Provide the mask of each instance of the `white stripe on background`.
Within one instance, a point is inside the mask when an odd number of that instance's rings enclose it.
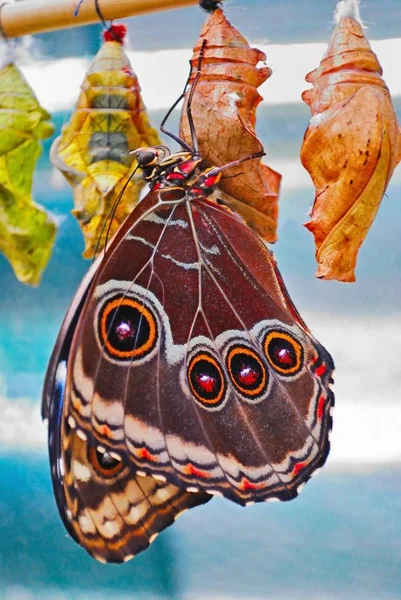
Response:
[[[304,80],[306,74],[318,65],[328,46],[323,43],[278,45],[258,46],[267,54],[267,63],[273,70],[273,75],[260,89],[265,103],[272,105],[301,102],[300,93],[309,87]],[[192,49],[176,49],[151,52],[129,52],[133,67],[137,74],[142,87],[143,96],[148,110],[168,109],[181,93],[188,73],[188,62],[192,54]],[[90,63],[88,59],[72,58],[54,60],[29,62],[21,67],[43,106],[51,112],[72,109],[78,97],[79,89]],[[384,69],[384,78],[393,96],[401,96],[401,80],[398,57],[401,56],[401,38],[395,38],[370,42]]]
[[[314,334],[332,354],[336,363],[335,382],[336,401],[332,447],[329,463],[333,468],[345,468],[349,469],[373,466],[390,462],[401,464],[401,404],[398,399],[401,386],[401,373],[397,359],[401,356],[401,338],[393,333],[401,330],[401,316],[393,318],[333,316],[330,320],[327,315],[310,314],[304,316]],[[0,397],[0,447],[6,450],[46,450],[46,428],[41,422],[39,404],[28,399],[7,400],[3,392]]]
[[[401,405],[395,401],[388,404],[381,394],[377,396],[375,405],[368,403],[360,399],[357,394],[353,397],[351,392],[345,398],[337,391],[345,387],[343,382],[335,385],[336,402],[332,440],[332,447],[328,464],[332,469],[349,470],[371,467],[373,469],[379,465],[391,463],[401,466]],[[2,417],[0,424],[0,452],[47,452],[47,426],[41,422],[39,404],[26,399],[16,400],[6,400],[3,396],[0,400],[0,410]],[[338,383],[338,371],[336,377]]]

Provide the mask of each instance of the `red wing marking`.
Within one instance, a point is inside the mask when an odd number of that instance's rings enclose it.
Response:
[[[321,420],[323,416],[324,411],[325,397],[322,395],[319,400],[318,404],[317,415],[319,420]]]
[[[323,364],[316,368],[315,375],[319,377],[322,377],[325,373],[327,369],[326,370],[326,366],[323,362]]]
[[[194,465],[189,464],[185,469],[188,474],[191,475],[205,479],[210,478],[210,474],[209,472],[200,470],[193,466]]]
[[[145,448],[144,448],[138,452],[138,455],[139,457],[151,462],[154,461],[155,461],[155,457]]]
[[[298,475],[301,470],[307,466],[307,462],[299,462],[301,463],[297,463],[294,468],[292,473],[294,476]]]
[[[99,430],[100,435],[104,436],[102,437],[111,438],[112,436],[112,434],[110,428],[106,425],[102,425]]]
[[[265,485],[264,483],[260,483],[256,484],[250,482],[247,478],[243,478],[240,485],[240,488],[245,491],[250,490],[257,490],[262,489],[266,486]]]

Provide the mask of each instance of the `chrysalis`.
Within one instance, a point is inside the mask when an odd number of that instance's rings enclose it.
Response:
[[[313,84],[313,88],[303,93],[303,100],[311,107],[312,118],[304,139],[301,154],[302,165],[309,171],[316,189],[316,195],[309,222],[305,226],[314,234],[318,267],[316,276],[323,279],[335,279],[346,282],[355,281],[355,268],[359,249],[375,217],[393,171],[400,159],[401,143],[399,127],[388,89],[382,77],[382,69],[365,35],[360,21],[356,0],[345,0],[338,5],[336,16],[336,26],[327,51],[318,68],[307,75],[306,80]]]
[[[75,111],[68,124],[64,126],[60,137],[54,142],[51,153],[52,162],[60,169],[73,188],[75,207],[73,213],[82,228],[85,240],[84,258],[92,258],[96,248],[100,250],[104,245],[107,233],[112,236],[137,203],[144,183],[140,175],[131,178],[136,162],[130,151],[142,146],[154,146],[160,143],[157,132],[150,126],[141,96],[139,83],[123,47],[123,42],[126,30],[124,25],[114,25],[104,33],[104,42],[85,77]],[[112,220],[109,233],[105,223],[110,216],[116,201],[123,190],[123,194]]]
[[[198,68],[199,54],[203,44],[205,44],[203,57],[200,66],[200,76],[193,94],[191,106],[200,154],[212,164],[219,166],[264,150],[255,133],[256,109],[262,98],[257,89],[272,73],[269,67],[257,67],[258,62],[266,60],[264,53],[250,47],[246,40],[229,22],[221,9],[216,9],[207,19],[202,30],[191,61],[192,71],[190,80],[192,84]],[[281,176],[258,159],[229,170],[228,175],[221,180],[218,187],[226,194],[224,200],[235,210],[267,241],[274,242],[277,238],[278,195]],[[181,118],[180,135],[190,144],[191,138],[186,112],[186,108],[190,91],[190,87],[187,92]]]
[[[40,105],[34,93],[21,72],[12,61],[11,56],[6,56],[0,62],[0,124],[0,250],[10,262],[18,280],[25,284],[38,285],[42,274],[50,258],[56,231],[56,225],[44,209],[33,201],[32,188],[34,169],[41,152],[40,140],[50,137],[54,130],[53,125],[49,122],[50,116]]]

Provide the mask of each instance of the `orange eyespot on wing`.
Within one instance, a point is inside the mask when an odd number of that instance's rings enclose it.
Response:
[[[157,322],[151,310],[136,300],[125,297],[109,300],[101,310],[99,318],[99,337],[102,344],[111,357],[124,360],[131,360],[144,357],[152,351],[156,345],[158,333]]]
[[[307,75],[306,80],[313,84],[313,88],[303,93],[302,98],[311,108],[312,116],[301,150],[301,159],[304,166],[309,172],[317,190],[310,220],[305,226],[313,233],[316,245],[317,277],[348,282],[355,281],[355,269],[359,250],[375,218],[393,171],[401,157],[401,136],[390,94],[383,79],[381,66],[369,43],[359,22],[352,17],[342,16],[342,11],[338,11],[340,17],[331,39],[329,47],[318,68]]]
[[[303,350],[302,346],[296,339],[285,332],[279,331],[270,331],[266,336],[264,342],[264,350],[269,363],[275,371],[282,375],[289,376],[294,375],[300,371],[303,365]]]
[[[226,393],[227,387],[222,368],[214,357],[208,352],[201,351],[192,358],[188,366],[187,375],[188,380],[191,391],[195,399],[205,407],[213,409],[219,408],[224,401]]]
[[[235,346],[229,350],[226,360],[227,367],[231,380],[238,391],[248,399],[256,399],[262,395],[266,389],[268,381],[266,369],[262,361],[259,357],[256,352],[246,346]]]

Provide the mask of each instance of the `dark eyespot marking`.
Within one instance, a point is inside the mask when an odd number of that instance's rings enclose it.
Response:
[[[99,337],[107,352],[114,358],[125,360],[131,360],[144,357],[152,351],[157,341],[157,322],[151,310],[133,298],[115,298],[106,303],[101,312],[99,320]]]
[[[226,390],[226,383],[222,369],[216,359],[209,353],[202,351],[195,355],[190,361],[187,372],[188,381],[192,392],[195,398],[201,403],[210,408],[216,408],[223,402]]]
[[[303,363],[303,349],[299,341],[286,332],[280,331],[270,331],[266,336],[264,342],[264,348],[266,356],[271,366],[279,373],[283,375],[293,375],[301,370]]]
[[[259,357],[256,352],[246,346],[235,346],[229,350],[226,361],[229,374],[232,381],[236,389],[242,394],[250,398],[256,398],[262,395],[266,389],[268,381],[266,369],[262,361]]]
[[[96,472],[103,477],[106,478],[116,477],[124,468],[124,463],[122,459],[118,459],[115,457],[108,451],[100,452],[97,448],[89,447],[88,452],[88,459],[90,463]]]

